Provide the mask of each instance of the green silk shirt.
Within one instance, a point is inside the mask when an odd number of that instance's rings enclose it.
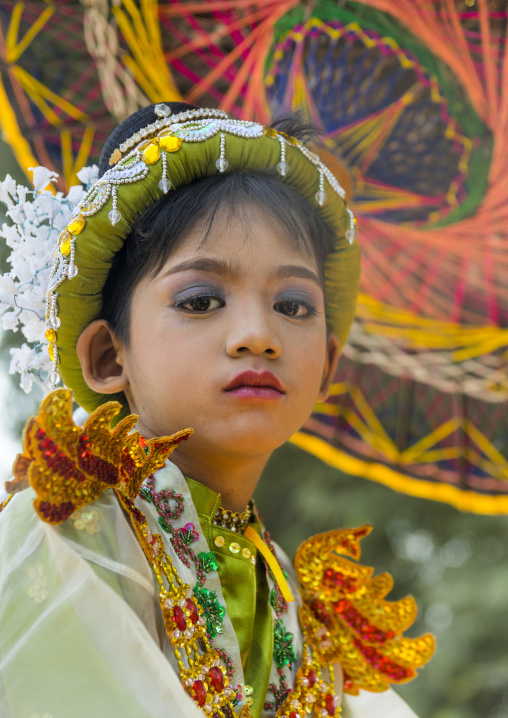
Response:
[[[265,564],[252,542],[239,533],[214,525],[212,521],[221,502],[221,495],[196,481],[186,479],[204,534],[210,548],[215,554],[218,565],[218,572],[229,616],[238,640],[246,684],[253,688],[251,710],[256,718],[261,715],[267,692],[273,655],[273,619],[269,601],[269,590],[267,581]],[[237,555],[247,548],[256,560],[254,564]],[[261,535],[261,527],[256,517],[251,526]],[[241,547],[234,554],[230,548],[233,542]],[[222,546],[216,544],[216,538],[223,538],[224,542]]]

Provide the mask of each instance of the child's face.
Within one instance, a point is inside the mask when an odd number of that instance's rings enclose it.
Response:
[[[281,225],[255,207],[248,211],[249,229],[246,233],[245,221],[216,219],[206,243],[202,245],[203,225],[199,224],[179,245],[156,276],[144,276],[132,295],[129,344],[117,343],[117,361],[120,366],[131,411],[140,415],[138,429],[148,437],[168,434],[190,426],[196,434],[177,451],[204,457],[216,454],[247,454],[271,452],[299,429],[311,413],[315,403],[325,392],[336,362],[337,344],[335,337],[327,337],[323,291],[315,258],[304,248],[298,248]]]

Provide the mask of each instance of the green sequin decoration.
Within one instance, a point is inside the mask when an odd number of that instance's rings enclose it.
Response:
[[[198,602],[203,607],[203,614],[206,621],[208,635],[212,638],[219,634],[223,634],[223,618],[226,612],[225,608],[218,601],[216,592],[200,587],[196,585],[193,590],[195,596]]]
[[[143,485],[144,486],[141,486],[139,494],[145,500],[152,503],[152,499],[150,491],[148,487]]]
[[[208,573],[218,569],[218,563],[215,556],[214,552],[202,552],[198,554],[201,567],[204,571]]]
[[[165,519],[161,516],[158,517],[158,522],[162,529],[167,533],[173,533],[172,528]]]
[[[274,658],[276,665],[280,668],[289,664],[290,665],[296,662],[297,658],[293,645],[293,634],[287,631],[282,621],[276,619],[274,631]]]

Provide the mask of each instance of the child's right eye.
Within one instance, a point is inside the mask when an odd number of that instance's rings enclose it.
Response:
[[[225,304],[223,300],[218,297],[202,294],[189,297],[183,298],[175,302],[175,306],[181,309],[191,312],[203,313],[220,308]]]

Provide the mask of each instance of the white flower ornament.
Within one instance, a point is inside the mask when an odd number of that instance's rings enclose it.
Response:
[[[3,329],[16,332],[20,329],[26,341],[20,346],[10,350],[11,360],[9,373],[20,374],[20,386],[27,394],[31,391],[36,380],[40,380],[46,392],[50,388],[45,378],[52,368],[52,363],[48,355],[48,342],[45,335],[46,292],[53,254],[60,234],[69,222],[72,211],[84,196],[85,188],[81,185],[72,186],[66,197],[59,191],[56,195],[45,189],[57,176],[54,172],[44,167],[35,167],[33,171],[34,190],[18,184],[8,175],[0,185],[0,201],[7,206],[6,214],[10,222],[2,225],[0,234],[11,251],[7,259],[11,271],[0,276],[0,313]],[[88,187],[96,181],[98,172],[96,165],[82,169],[77,176]]]

